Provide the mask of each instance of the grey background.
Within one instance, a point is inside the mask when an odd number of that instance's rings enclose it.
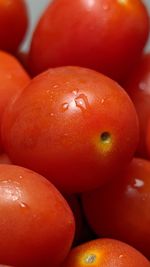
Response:
[[[30,42],[33,30],[34,30],[36,23],[39,17],[42,13],[46,7],[52,0],[25,0],[27,4],[30,18],[30,26],[27,34],[25,40],[26,40],[23,44],[21,48],[21,50],[27,50],[29,45],[30,45]],[[147,5],[149,13],[150,13],[150,0],[143,0],[143,2]],[[149,37],[149,41],[147,45],[146,50],[150,51],[150,39]],[[72,1],[76,1],[74,0],[69,0]]]

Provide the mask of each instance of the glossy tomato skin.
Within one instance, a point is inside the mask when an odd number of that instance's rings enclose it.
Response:
[[[1,0],[0,3],[0,49],[6,51],[13,53],[16,51],[24,37],[27,29],[28,23],[28,17],[26,5],[24,0]]]
[[[98,239],[83,244],[77,247],[72,249],[65,261],[62,267],[112,267],[110,266],[119,267],[148,267],[150,266],[150,262],[139,252],[132,247],[122,242],[116,240],[108,239]]]
[[[0,262],[18,267],[26,267],[35,266],[39,267],[44,266],[57,266],[64,260],[69,250],[72,243],[74,232],[74,219],[71,211],[66,201],[53,185],[42,176],[27,169],[13,165],[1,164],[0,167],[0,211],[1,215],[0,226]]]
[[[51,67],[55,67],[67,65],[73,65],[91,68],[99,71],[118,81],[122,81],[127,75],[133,67],[141,53],[148,36],[149,30],[149,19],[148,14],[141,0],[118,1],[114,0],[96,0],[92,1],[86,0],[78,0],[74,1],[66,0],[54,0],[49,6],[39,22],[33,36],[29,58],[29,63],[32,74],[37,74]]]
[[[131,159],[136,148],[138,140],[138,125],[137,116],[133,104],[126,93],[117,83],[103,75],[92,70],[76,67],[61,67],[46,71],[31,81],[17,100],[9,107],[4,116],[2,128],[2,137],[5,150],[12,162],[32,169],[42,174],[53,182],[59,189],[67,194],[84,191],[99,186],[109,180],[126,166]]]
[[[0,128],[3,115],[3,113],[9,102],[13,100],[17,95],[21,93],[25,86],[29,83],[30,79],[29,75],[27,73],[15,57],[3,51],[0,51]],[[1,141],[0,139],[0,146],[2,146]]]
[[[140,61],[136,68],[132,74],[125,87],[135,106],[138,115],[140,126],[140,140],[139,145],[137,151],[137,155],[141,157],[147,158],[148,156],[146,142],[146,136],[147,132],[148,122],[150,115],[150,63],[150,53],[149,53],[145,55],[144,55]]]
[[[98,234],[106,237],[110,237],[121,240],[128,243],[133,246],[139,250],[148,257],[150,258],[150,226],[149,228],[150,217],[150,162],[146,160],[142,159],[134,158],[127,169],[125,173],[115,181],[104,186],[99,189],[94,191],[90,193],[84,194],[82,198],[85,214],[90,225],[94,231]]]

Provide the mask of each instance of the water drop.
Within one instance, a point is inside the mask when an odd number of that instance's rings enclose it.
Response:
[[[122,254],[120,255],[119,256],[120,259],[124,257]]]
[[[101,104],[103,104],[105,100],[103,99],[101,99]]]
[[[92,254],[90,255],[89,255],[85,258],[85,262],[88,264],[95,262],[96,258],[96,255]]]
[[[50,116],[53,117],[54,115],[54,113],[50,113]]]
[[[29,206],[24,202],[20,202],[19,204],[21,208],[27,208]]]
[[[134,181],[134,187],[139,188],[144,186],[144,181],[136,178]]]
[[[144,91],[146,90],[146,83],[145,82],[141,82],[139,85],[139,88]]]
[[[77,95],[79,91],[78,89],[74,90],[71,92],[75,95]]]
[[[18,177],[21,179],[24,177],[21,175]]]
[[[68,111],[69,105],[66,101],[66,103],[63,103],[62,106],[62,110],[64,113],[67,109]]]
[[[82,110],[83,111],[85,111],[89,106],[89,104],[87,96],[83,94],[80,94],[79,96],[75,98],[75,102],[76,106]]]
[[[53,87],[54,88],[58,88],[59,87],[56,83]]]

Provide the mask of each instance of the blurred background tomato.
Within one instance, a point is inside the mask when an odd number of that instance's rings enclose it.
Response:
[[[51,0],[26,0],[28,6],[28,10],[30,18],[30,26],[27,35],[26,42],[24,42],[21,49],[23,50],[27,50],[30,42],[33,30],[35,27],[37,21],[42,12],[43,12],[49,3],[53,1]],[[143,2],[148,6],[149,14],[150,12],[150,0],[143,0]],[[150,52],[150,39],[149,42],[146,48],[146,50],[149,50]],[[36,9],[35,7],[36,5]],[[32,18],[31,16],[32,14]]]

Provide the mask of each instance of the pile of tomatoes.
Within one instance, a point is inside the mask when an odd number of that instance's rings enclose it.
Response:
[[[141,0],[53,0],[42,15],[36,26],[29,49],[26,54],[20,51],[20,46],[29,25],[28,11],[24,0],[1,0],[0,5],[0,262],[1,266],[26,267],[150,267],[150,80],[150,53],[145,53],[144,47],[147,43],[150,30],[150,22],[148,10]]]

